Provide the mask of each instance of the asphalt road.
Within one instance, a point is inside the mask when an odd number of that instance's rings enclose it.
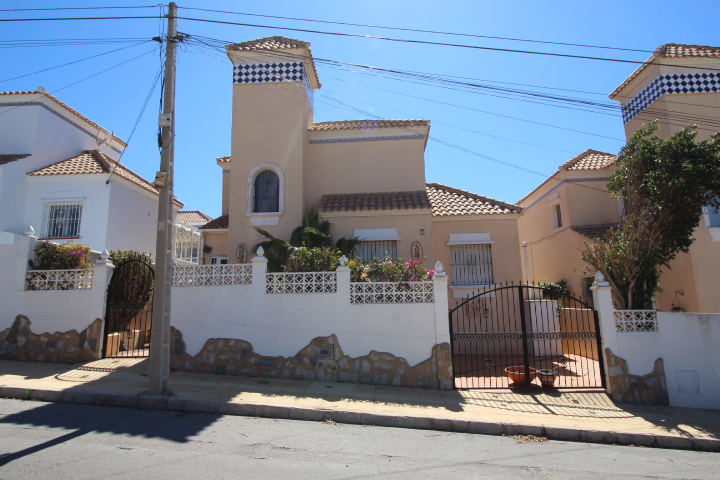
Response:
[[[331,422],[311,422],[159,411],[0,399],[0,479],[140,479],[275,479],[447,478],[538,479],[713,479],[720,478],[720,454],[552,441],[534,438],[504,437],[338,424]]]

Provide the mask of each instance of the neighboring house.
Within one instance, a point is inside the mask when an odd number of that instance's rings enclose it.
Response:
[[[131,249],[155,254],[158,191],[155,186],[117,162],[126,143],[43,90],[31,92],[0,92],[0,210],[0,241],[13,244],[29,226],[33,226],[37,237],[57,242],[83,243],[96,250]],[[183,205],[176,200],[173,208],[178,209]]]
[[[451,289],[457,295],[507,281],[519,281],[521,273],[517,222],[522,210],[517,206],[441,185],[425,183],[424,156],[430,125],[428,120],[366,120],[313,122],[313,91],[320,86],[308,43],[283,37],[270,37],[228,46],[227,52],[234,66],[232,155],[216,159],[223,172],[222,216],[202,226],[205,244],[204,263],[242,263],[249,260],[251,247],[263,239],[253,227],[260,227],[278,238],[289,239],[291,231],[300,224],[304,213],[313,208],[334,224],[334,237],[358,237],[363,241],[357,250],[358,256],[366,259],[387,254],[408,259],[425,259],[425,267],[432,268],[439,259],[451,278]]]
[[[212,217],[200,211],[178,211],[176,215],[176,240],[175,247],[176,251],[175,260],[176,264],[199,264],[201,259],[203,244],[202,232],[197,228],[211,221]]]
[[[594,272],[587,270],[580,258],[580,250],[590,238],[603,236],[609,227],[619,223],[621,207],[617,200],[611,198],[605,187],[616,157],[610,154],[588,150],[561,167],[556,174],[518,203],[526,209],[519,223],[521,241],[526,242],[528,255],[526,275],[532,280],[544,279],[555,282],[561,279],[583,287],[583,297],[588,298],[589,293],[585,283]],[[642,125],[657,119],[659,125],[658,135],[668,137],[691,123],[698,124],[698,139],[701,140],[718,131],[720,97],[720,47],[668,44],[658,48],[651,57],[611,94],[611,98],[621,103],[627,139]],[[694,236],[695,240],[688,253],[680,253],[665,271],[660,284],[664,291],[657,294],[657,305],[660,310],[679,308],[693,312],[720,312],[720,298],[717,294],[717,286],[720,282],[720,216],[715,208],[706,208]]]

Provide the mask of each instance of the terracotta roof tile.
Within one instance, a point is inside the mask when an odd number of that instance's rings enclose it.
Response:
[[[433,216],[452,216],[475,215],[499,215],[520,213],[523,209],[518,206],[469,192],[457,189],[436,183],[431,183],[427,185],[427,193],[431,203]]]
[[[229,226],[229,215],[223,215],[213,220],[202,226],[198,227],[200,229],[227,229]]]
[[[400,192],[357,193],[351,194],[339,194],[323,195],[321,199],[319,210],[321,212],[342,212],[365,211],[405,210],[422,209],[427,209],[431,208],[430,202],[425,191],[406,191]]]
[[[610,229],[619,226],[616,224],[603,224],[601,225],[594,225],[574,226],[570,227],[572,231],[574,231],[591,239],[604,238]]]
[[[201,222],[205,223],[211,221],[212,217],[200,211],[178,211],[176,219],[178,222],[185,223],[197,223]]]
[[[4,92],[0,92],[0,96],[22,95],[33,94],[41,95],[45,96],[56,103],[61,107],[65,109],[72,114],[80,118],[94,127],[112,136],[113,139],[120,143],[123,147],[127,147],[127,143],[121,139],[88,118],[41,88],[39,91],[26,91]]]
[[[282,36],[273,36],[232,44],[227,47],[234,50],[250,51],[255,50],[275,50],[299,48],[309,48],[311,44],[307,42]]]
[[[581,170],[599,170],[612,165],[616,162],[618,156],[611,154],[590,149],[589,149],[575,157],[561,166],[560,170],[580,171]]]
[[[367,120],[355,120],[341,121],[319,122],[314,123],[309,127],[308,131],[323,131],[346,130],[361,129],[394,128],[423,127],[430,124],[430,120],[383,120],[369,119]]]
[[[662,63],[662,58],[720,58],[720,47],[682,44],[667,44],[659,46],[653,53],[652,56],[639,67],[618,87],[608,96],[613,100],[619,93],[623,89],[645,69],[650,65],[654,63]]]
[[[144,189],[157,195],[159,189],[153,184],[123,165],[117,162],[108,156],[96,150],[86,150],[79,155],[47,166],[26,174],[30,176],[80,175],[85,174],[108,174],[114,170],[114,174]],[[182,203],[175,199],[173,200],[176,205],[182,206]]]
[[[218,157],[216,160],[217,163],[230,163],[232,157],[230,156],[225,156],[223,157]]]
[[[30,154],[0,154],[0,165],[2,165],[24,158],[30,156]]]

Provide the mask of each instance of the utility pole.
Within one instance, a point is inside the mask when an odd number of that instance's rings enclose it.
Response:
[[[176,44],[178,40],[177,27],[177,4],[170,1],[168,16],[168,31],[166,39],[166,60],[165,67],[163,111],[159,118],[159,125],[162,129],[160,138],[161,154],[160,171],[156,174],[155,185],[160,186],[157,222],[156,261],[155,269],[149,371],[149,394],[169,394],[168,384],[169,374],[171,275],[174,234],[173,209],[175,114]]]

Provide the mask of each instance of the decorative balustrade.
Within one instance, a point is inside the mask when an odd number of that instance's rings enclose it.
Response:
[[[224,265],[182,266],[176,266],[172,267],[172,286],[182,287],[195,286],[224,285],[246,285],[252,283],[252,264],[222,264]]]
[[[355,282],[351,283],[351,303],[360,304],[401,303],[430,303],[434,302],[434,281],[426,281],[424,282]]]
[[[657,314],[657,310],[616,310],[614,313],[616,331],[621,332],[654,332],[658,331]]]
[[[266,293],[271,294],[296,293],[332,293],[337,292],[337,274],[334,272],[314,272],[310,273],[274,273],[266,274]]]
[[[66,270],[32,270],[27,272],[26,279],[26,290],[87,290],[92,288],[93,273],[93,269],[68,269]]]

